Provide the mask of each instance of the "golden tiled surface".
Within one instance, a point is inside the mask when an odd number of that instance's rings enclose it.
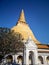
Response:
[[[25,18],[23,10],[22,11],[18,20],[18,21],[17,25],[10,29],[13,30],[14,30],[15,33],[18,32],[22,35],[25,40],[29,39],[28,38],[28,36],[31,36],[32,40],[36,43],[39,44],[41,43],[37,40],[36,39],[33,33],[29,27],[28,24],[26,24]]]

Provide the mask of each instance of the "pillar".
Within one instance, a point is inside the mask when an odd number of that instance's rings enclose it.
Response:
[[[16,64],[18,63],[17,57],[19,57],[17,55],[13,55],[13,63],[17,63]]]
[[[38,54],[36,50],[34,52],[34,58],[33,62],[35,63],[32,64],[37,65],[38,65]]]
[[[48,56],[44,56],[44,64],[47,64],[46,57]]]
[[[14,55],[12,55],[13,57],[13,64],[15,59],[14,56]]]
[[[23,51],[25,52],[23,53],[24,55],[24,59],[23,57],[24,60],[23,65],[29,65],[29,51],[27,49]]]

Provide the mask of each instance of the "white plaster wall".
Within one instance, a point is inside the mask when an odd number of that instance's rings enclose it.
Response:
[[[38,56],[42,56],[44,64],[48,64],[47,60],[46,59],[49,55],[49,53],[38,53]]]

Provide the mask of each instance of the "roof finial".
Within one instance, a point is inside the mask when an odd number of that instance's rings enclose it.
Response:
[[[22,9],[18,22],[25,22],[23,23],[27,22],[25,20],[24,12],[23,9]]]
[[[22,8],[22,12],[25,12],[23,10]]]

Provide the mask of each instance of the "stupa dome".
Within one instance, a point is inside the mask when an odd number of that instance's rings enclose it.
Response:
[[[21,34],[23,36],[24,40],[27,40],[30,35],[32,39],[36,44],[40,44],[40,43],[35,37],[32,31],[26,22],[24,14],[24,13],[23,9],[18,20],[18,23],[16,24],[17,25],[10,29],[13,30],[14,30],[15,34],[16,32]]]

